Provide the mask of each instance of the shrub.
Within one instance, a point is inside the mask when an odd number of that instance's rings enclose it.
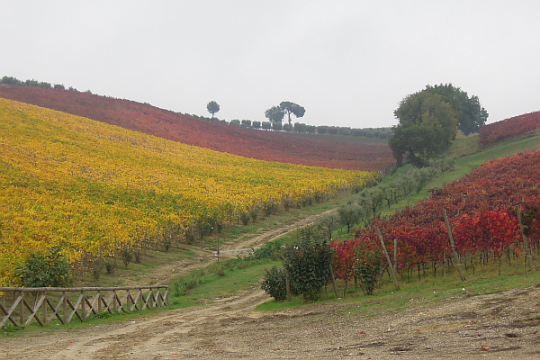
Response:
[[[298,293],[303,295],[305,301],[314,301],[319,298],[323,288],[330,276],[330,267],[332,254],[329,243],[326,238],[319,235],[314,235],[311,228],[302,229],[302,238],[297,245],[287,247],[284,256],[284,266],[290,277],[291,287],[294,287]]]
[[[277,267],[273,267],[269,270],[265,270],[262,284],[260,288],[272,297],[277,301],[281,301],[286,299],[286,271],[282,269],[278,269]]]
[[[381,260],[382,254],[379,248],[368,250],[359,249],[357,254],[358,258],[354,271],[361,284],[361,288],[366,295],[372,295],[377,284],[380,270],[382,265]]]
[[[22,264],[16,267],[16,272],[17,276],[23,287],[65,287],[71,285],[73,281],[69,271],[69,267],[64,255],[61,253],[62,249],[58,246],[52,246],[47,255],[32,253],[28,259]]]
[[[240,220],[242,221],[243,225],[248,225],[249,222],[251,218],[250,212],[249,214],[247,211],[243,211],[240,215]]]
[[[107,262],[105,265],[106,270],[107,274],[111,275],[112,274],[114,273],[114,264],[112,263]]]
[[[122,260],[126,268],[127,268],[129,264],[132,260],[133,256],[132,252],[128,247],[124,247],[121,252],[121,254]]]

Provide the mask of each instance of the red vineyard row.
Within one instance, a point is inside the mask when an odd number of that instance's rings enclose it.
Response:
[[[490,145],[503,140],[532,131],[540,127],[540,111],[517,116],[487,125],[481,126],[479,134],[480,138],[479,141],[482,146]]]
[[[214,123],[157,108],[153,106],[126,100],[73,91],[48,89],[34,87],[0,86],[0,97],[65,112],[128,129],[187,144],[256,159],[304,165],[355,170],[381,170],[394,162],[390,148],[387,144],[374,144],[340,143],[330,141],[307,139],[276,133],[261,131],[218,123]]]
[[[354,238],[340,243],[333,242],[334,253],[333,266],[336,277],[343,279],[351,279],[356,261],[366,261],[364,257],[372,250],[382,248],[375,227],[379,227],[387,248],[391,251],[395,239],[397,239],[397,273],[410,270],[423,264],[431,264],[434,269],[439,265],[443,265],[452,255],[449,237],[443,216],[443,209],[446,209],[454,238],[457,252],[461,255],[472,255],[476,253],[490,254],[499,258],[506,249],[511,249],[519,255],[523,240],[517,216],[516,206],[520,207],[523,224],[531,246],[537,245],[540,237],[540,150],[538,150],[486,163],[461,179],[433,192],[432,198],[420,202],[414,207],[409,207],[388,219],[375,218],[370,226],[357,230]],[[382,262],[386,267],[386,259],[381,257]]]

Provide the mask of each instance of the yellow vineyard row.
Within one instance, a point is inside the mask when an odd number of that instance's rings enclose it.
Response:
[[[110,243],[116,237],[120,244],[128,244],[138,229],[146,228],[150,231],[160,224],[186,225],[192,219],[208,213],[222,220],[235,209],[243,209],[261,200],[279,199],[285,194],[298,197],[309,190],[324,191],[344,184],[359,185],[375,174],[367,172],[340,170],[261,161],[173,142],[60,112],[0,98],[0,286],[7,284],[13,277],[13,265],[33,252],[43,252],[52,245],[61,245],[71,262],[79,257],[81,251],[96,253],[100,244]]]

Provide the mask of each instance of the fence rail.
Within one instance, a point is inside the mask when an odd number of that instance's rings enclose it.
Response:
[[[49,288],[51,287],[34,288],[0,287],[0,291],[3,295],[0,304],[0,328],[3,328],[8,321],[16,327],[28,325],[34,320],[42,326],[48,322],[58,319],[61,324],[66,324],[76,317],[83,323],[89,316],[107,312],[111,314],[121,312],[128,313],[134,310],[143,310],[149,308],[167,306],[169,302],[168,286],[161,285],[160,286],[110,287]],[[7,297],[11,297],[11,306],[6,305]]]

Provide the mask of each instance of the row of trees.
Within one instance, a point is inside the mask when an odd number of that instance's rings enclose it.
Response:
[[[428,86],[422,91],[409,95],[402,100],[399,107],[395,110],[394,114],[399,121],[398,125],[394,127],[394,133],[389,139],[389,144],[399,167],[406,161],[416,166],[425,166],[429,160],[447,151],[456,135],[458,128],[466,135],[479,132],[480,127],[484,125],[488,117],[488,112],[481,106],[477,96],[468,96],[466,92],[450,84],[442,84],[433,86]]]
[[[22,81],[14,77],[3,76],[0,80],[0,85],[28,86],[30,87],[51,88],[59,90],[66,90],[65,86],[62,84],[57,84],[51,85],[51,83],[45,82],[40,82],[33,79],[24,81]],[[68,90],[73,91],[77,91],[76,89],[70,86]],[[89,90],[86,92],[90,92]]]

